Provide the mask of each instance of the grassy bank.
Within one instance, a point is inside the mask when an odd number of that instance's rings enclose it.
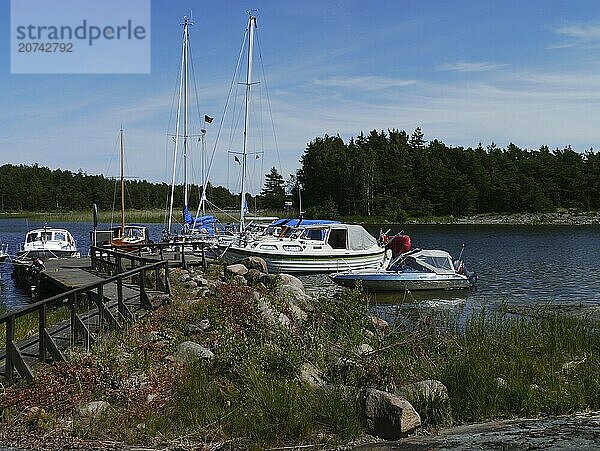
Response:
[[[295,445],[337,446],[364,437],[357,398],[362,387],[374,387],[393,392],[408,383],[435,378],[447,386],[450,400],[435,398],[409,399],[420,413],[425,427],[431,428],[474,421],[539,414],[560,414],[600,408],[600,381],[597,370],[600,358],[600,334],[597,325],[540,310],[526,317],[482,311],[458,327],[452,317],[423,312],[420,316],[391,326],[377,325],[367,316],[368,303],[360,291],[346,291],[343,295],[301,305],[305,317],[283,300],[278,289],[216,282],[204,296],[183,287],[173,276],[173,303],[156,311],[126,331],[95,347],[92,353],[73,352],[68,362],[40,367],[37,382],[8,388],[0,397],[1,410],[0,442],[25,445],[45,433],[45,446],[90,440],[134,444],[143,446],[191,448],[199,445],[257,449]],[[183,340],[192,340],[214,351],[214,361],[182,364],[172,358],[177,347]],[[112,407],[96,418],[79,416],[78,408],[89,401],[107,400]],[[308,362],[318,370],[326,386],[316,386],[303,382],[300,375]],[[291,320],[287,325],[265,317],[256,306],[264,301]],[[207,319],[210,326],[205,333],[188,326]]]

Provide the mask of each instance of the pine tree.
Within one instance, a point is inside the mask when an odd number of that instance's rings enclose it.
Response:
[[[283,207],[285,199],[285,185],[284,178],[279,173],[275,167],[272,167],[269,173],[265,177],[265,184],[263,189],[261,192],[261,203],[264,209],[265,208],[277,210],[281,210]]]

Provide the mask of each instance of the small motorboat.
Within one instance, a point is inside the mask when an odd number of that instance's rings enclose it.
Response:
[[[68,230],[61,228],[57,228],[45,226],[43,228],[35,229],[28,232],[25,237],[25,242],[21,244],[17,256],[18,259],[29,258],[33,259],[39,257],[43,259],[52,258],[59,258],[80,257],[76,241]]]
[[[474,287],[477,281],[477,275],[466,270],[462,261],[458,260],[454,262],[448,252],[441,250],[434,250],[414,249],[392,258],[386,269],[382,269],[340,272],[329,276],[333,281],[341,286],[354,287],[359,283],[366,291],[389,291],[444,290],[467,289]]]
[[[0,263],[4,263],[9,257],[8,250],[8,244],[0,244]]]

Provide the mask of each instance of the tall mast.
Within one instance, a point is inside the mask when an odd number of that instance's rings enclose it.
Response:
[[[254,32],[256,25],[256,17],[250,14],[248,24],[249,33],[248,34],[248,59],[246,83],[245,110],[245,116],[243,142],[242,165],[241,196],[240,219],[240,232],[244,232],[244,220],[246,205],[246,198],[245,185],[247,168],[246,170],[248,147],[247,149],[248,141],[250,108],[252,77],[253,48],[254,42]]]
[[[173,154],[173,165],[169,209],[168,223],[166,230],[170,236],[171,231],[173,211],[175,184],[175,177],[177,165],[177,159],[179,139],[181,106],[183,97],[186,103],[184,116],[185,114],[186,118],[184,128],[186,129],[184,133],[187,137],[187,100],[185,100],[187,89],[187,72],[188,38],[188,17],[184,16],[183,28],[184,26],[181,64],[180,74],[181,74],[179,86],[179,95],[177,109],[176,128],[174,138],[175,142]],[[184,173],[185,177],[184,186],[184,201],[187,206],[187,163],[185,160],[187,157],[187,139],[184,139]]]
[[[121,126],[120,133],[120,152],[121,184],[121,238],[125,237],[124,236],[125,220],[125,198],[124,187],[125,189],[124,180],[124,150],[123,133],[123,129]]]
[[[189,56],[188,33],[188,21],[187,17],[184,17],[184,23],[183,44],[184,48],[183,52],[184,60],[183,83],[183,124],[184,128],[183,132],[184,146],[183,150],[184,168],[184,206],[188,207],[188,168],[187,166],[188,140],[188,72]]]

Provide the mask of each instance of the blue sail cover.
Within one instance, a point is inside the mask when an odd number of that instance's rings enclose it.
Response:
[[[284,218],[273,221],[269,226],[281,226],[296,227],[300,225],[306,226],[311,225],[338,224],[339,224],[339,221],[331,220],[307,219],[287,218]]]
[[[194,218],[191,214],[186,206],[184,206],[183,215],[184,223],[188,225],[199,227],[204,227],[212,225],[210,224],[214,224],[218,221],[214,216],[210,215],[201,216]],[[210,229],[214,229],[211,226]]]

